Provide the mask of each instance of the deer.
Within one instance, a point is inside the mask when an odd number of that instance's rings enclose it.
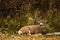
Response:
[[[18,32],[19,35],[24,34],[30,35],[33,34],[40,34],[38,33],[42,34],[46,34],[46,25],[45,27],[46,21],[45,20],[41,20],[38,22],[41,22],[37,25],[33,25],[25,26],[19,29]]]

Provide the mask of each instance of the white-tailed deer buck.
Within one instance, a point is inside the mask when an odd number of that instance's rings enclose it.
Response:
[[[46,33],[46,29],[45,24],[46,24],[45,19],[44,21],[40,21],[40,24],[39,25],[35,25],[25,26],[20,29],[19,28],[18,34],[28,34],[28,35],[41,33],[41,34],[45,34]]]

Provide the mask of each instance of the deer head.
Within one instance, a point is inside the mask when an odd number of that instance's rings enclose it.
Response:
[[[46,19],[40,19],[36,21],[38,22],[36,23],[39,23],[40,25],[44,25],[48,22],[47,21]]]

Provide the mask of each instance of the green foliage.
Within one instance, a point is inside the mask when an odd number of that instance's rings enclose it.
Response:
[[[54,18],[56,19],[52,19],[49,25],[50,25],[50,27],[54,28],[55,31],[60,31],[59,28],[60,30],[60,18],[58,17]]]

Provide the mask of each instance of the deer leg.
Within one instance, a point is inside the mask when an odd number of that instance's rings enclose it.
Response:
[[[31,35],[31,30],[29,26],[28,29],[29,27],[28,34],[29,35]]]
[[[29,35],[31,35],[31,31],[29,29],[28,34]]]

